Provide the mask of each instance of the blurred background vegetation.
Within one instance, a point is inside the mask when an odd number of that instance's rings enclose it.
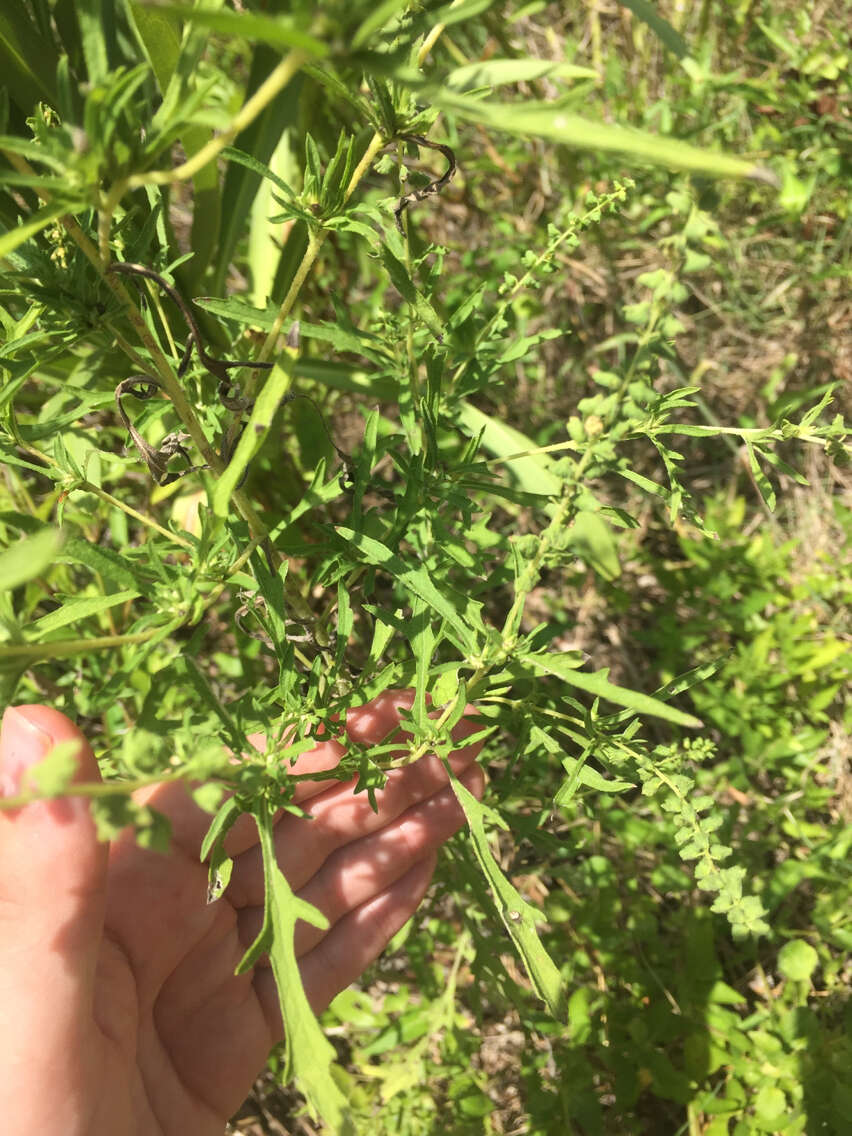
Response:
[[[359,990],[342,994],[325,1018],[351,1073],[346,1086],[376,1133],[647,1134],[842,1133],[852,1112],[849,982],[852,779],[850,679],[852,474],[815,451],[806,458],[807,486],[780,472],[777,509],[768,511],[737,442],[693,445],[681,473],[719,535],[712,543],[682,525],[676,532],[646,503],[640,528],[620,534],[618,577],[607,581],[587,568],[545,575],[535,595],[539,616],[563,626],[566,648],[580,647],[624,685],[650,690],[724,648],[731,652],[723,669],[691,694],[716,748],[699,773],[700,789],[715,796],[771,919],[771,938],[733,945],[719,916],[705,914],[658,811],[633,798],[600,796],[586,816],[542,816],[534,804],[549,793],[529,767],[491,766],[492,788],[513,820],[501,866],[551,920],[545,944],[573,973],[567,1031],[509,990],[494,959],[513,965],[503,935],[440,896],[464,865],[452,854],[441,861],[435,906],[417,921],[424,933],[386,954]],[[514,373],[480,406],[543,444],[557,439],[591,385],[590,374],[619,360],[641,274],[677,263],[686,292],[674,312],[683,325],[670,377],[699,382],[707,424],[767,425],[834,385],[836,410],[852,407],[849,4],[732,0],[654,6],[689,47],[685,64],[639,18],[651,6],[593,1],[493,9],[477,29],[450,28],[434,51],[459,63],[522,54],[594,67],[602,81],[589,84],[581,113],[760,158],[780,174],[781,194],[750,182],[718,181],[642,167],[612,154],[581,153],[443,121],[462,171],[435,207],[418,210],[418,227],[446,251],[442,265],[444,294],[461,302],[474,280],[512,274],[548,241],[548,227],[626,174],[637,183],[621,211],[585,233],[580,247],[559,255],[542,288],[512,311],[521,332],[557,327],[571,332],[516,360]],[[327,260],[310,293],[312,318],[334,318],[328,294],[358,295],[358,268],[344,252]],[[273,1131],[280,1099],[269,1078],[259,1085],[248,1132]],[[560,89],[547,78],[523,87],[528,97],[556,98]],[[309,1132],[303,1121],[289,1120],[287,1131]]]
[[[767,492],[735,437],[691,438],[679,471],[715,539],[614,479],[608,504],[637,514],[639,526],[619,530],[616,555],[543,572],[526,615],[625,687],[648,692],[726,651],[724,666],[679,701],[705,722],[704,740],[693,745],[697,785],[725,815],[719,839],[733,845],[772,926],[765,937],[735,941],[677,854],[673,823],[653,797],[597,793],[542,811],[565,777],[561,765],[513,761],[523,739],[506,735],[489,769],[491,793],[512,825],[501,847],[501,867],[548,920],[543,940],[570,980],[567,1023],[554,1023],[533,995],[501,925],[484,917],[490,905],[462,838],[442,856],[431,900],[358,986],[339,996],[323,1020],[341,1059],[335,1074],[366,1130],[381,1136],[721,1134],[847,1132],[852,1109],[849,983],[852,756],[850,700],[852,471],[822,447],[783,446]],[[542,446],[560,440],[600,374],[623,366],[647,292],[647,274],[670,269],[679,284],[665,296],[673,345],[660,365],[662,388],[700,385],[699,409],[707,425],[767,426],[833,392],[832,415],[852,406],[852,290],[850,286],[850,6],[842,0],[805,6],[778,0],[709,0],[693,5],[607,0],[552,3],[493,3],[480,15],[449,27],[431,49],[436,67],[459,67],[493,58],[534,57],[590,69],[566,88],[555,73],[513,86],[512,99],[559,99],[589,119],[632,126],[753,159],[775,170],[781,187],[670,172],[609,152],[579,151],[479,127],[446,111],[435,134],[453,147],[460,167],[453,183],[413,209],[412,253],[437,280],[447,312],[460,308],[480,283],[509,289],[569,218],[625,177],[634,182],[623,204],[557,250],[536,286],[513,298],[505,316],[514,338],[531,342],[474,405]],[[205,263],[191,229],[203,185],[172,187],[168,214],[155,221],[173,254],[197,250],[176,274],[188,295],[240,294],[259,308],[282,300],[305,246],[298,221],[279,221],[274,250],[264,245],[272,199],[229,193],[225,179],[223,241],[232,254]],[[352,232],[334,232],[301,293],[300,317],[393,333],[393,316],[365,244]],[[351,109],[305,72],[289,89],[273,131],[248,130],[237,142],[298,188],[308,132],[328,162],[341,129],[362,127]],[[300,498],[320,453],[335,457],[316,407],[301,400],[287,408],[287,447],[254,463],[247,488],[266,513],[283,516]],[[343,350],[337,370],[310,341],[301,368],[340,448],[356,448],[365,405],[382,398],[382,375],[363,376],[363,356]],[[213,127],[226,120],[277,54],[213,30],[198,51]],[[93,688],[62,666],[37,672],[35,696],[72,706],[95,733],[125,724],[109,681]],[[278,1084],[275,1056],[231,1132],[314,1134],[296,1093]],[[96,326],[103,294],[89,291],[91,276],[57,229],[48,260],[63,269],[69,340]],[[212,660],[223,688],[260,654],[225,621],[212,624]],[[135,492],[191,528],[195,498],[178,484],[155,490],[139,475]],[[386,201],[394,165],[386,156],[361,184],[367,202]],[[425,186],[442,159],[424,150],[410,157],[412,185]],[[17,399],[20,413],[46,414],[33,385]],[[634,470],[651,478],[659,458],[636,446]],[[91,402],[91,426],[112,413],[112,391]],[[24,487],[7,474],[4,507],[19,506]],[[503,519],[523,533],[533,524],[522,507]],[[126,517],[111,513],[116,545],[127,541]],[[113,416],[109,428],[118,452],[125,436]]]

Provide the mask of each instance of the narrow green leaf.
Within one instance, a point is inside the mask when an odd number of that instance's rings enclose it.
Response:
[[[75,537],[70,537],[65,540],[55,558],[57,563],[75,563],[83,565],[103,578],[124,589],[134,589],[138,592],[144,592],[147,586],[144,577],[138,572],[134,561],[112,549],[95,545]]]
[[[381,348],[381,340],[376,336],[356,328],[351,330],[334,323],[322,323],[316,324],[300,321],[299,332],[301,339],[316,339],[330,344],[338,350],[360,354],[372,360],[386,362],[388,358],[387,352]],[[254,326],[268,330],[272,328],[277,318],[278,312],[277,307],[257,308],[233,296],[224,300],[211,297],[197,297],[193,302],[203,309],[219,317],[233,320],[244,326]]]
[[[259,591],[266,603],[265,621],[274,646],[280,657],[285,650],[287,642],[287,607],[285,583],[288,565],[286,560],[282,561],[276,573],[272,573],[261,554],[257,551],[252,557],[252,564]]]
[[[504,466],[509,474],[525,492],[553,497],[559,496],[562,491],[562,482],[549,470],[554,461],[546,454],[529,453],[539,448],[530,438],[507,423],[485,413],[467,401],[461,401],[456,408],[457,419],[462,428],[473,437],[481,436],[481,446],[496,457],[514,458]]]
[[[278,867],[274,842],[273,821],[267,802],[262,799],[256,816],[264,867],[265,893],[265,943],[277,987],[287,1046],[287,1075],[293,1074],[312,1111],[321,1118],[335,1136],[357,1136],[347,1102],[331,1072],[336,1059],[335,1050],[325,1036],[309,1004],[302,982],[294,945],[295,925],[300,918],[324,930],[329,922],[320,912],[294,894],[288,881]]]
[[[140,594],[134,589],[99,596],[83,597],[68,600],[58,609],[39,618],[26,628],[31,642],[37,642],[46,635],[75,621],[86,618],[133,599]]]
[[[754,162],[699,148],[680,141],[628,128],[594,121],[569,112],[560,106],[542,102],[497,103],[443,90],[429,89],[433,104],[464,119],[504,132],[525,137],[540,137],[578,149],[624,153],[651,163],[713,176],[746,177],[776,184],[777,180],[772,172]]]
[[[448,4],[437,11],[433,17],[436,23],[440,23],[448,27],[460,22],[466,21],[487,11],[496,4],[496,0],[462,0],[461,4],[456,2]]]
[[[427,716],[426,694],[432,655],[436,646],[427,604],[421,597],[415,596],[412,601],[409,641],[414,655],[416,664],[415,695],[412,710],[415,723],[421,729],[425,728]]]
[[[467,819],[476,856],[482,870],[493,891],[498,908],[511,937],[517,948],[537,995],[543,1000],[556,1020],[562,1020],[565,1004],[565,988],[560,972],[541,942],[536,929],[536,922],[544,921],[541,913],[526,901],[502,873],[491,851],[484,823],[485,816],[490,816],[506,828],[500,817],[476,799],[457,778],[450,768],[449,763],[445,763],[453,789]]]
[[[4,232],[0,237],[0,259],[5,258],[15,249],[52,223],[56,218],[75,210],[67,204],[54,204],[46,206],[34,215],[30,220]]]
[[[730,650],[711,661],[694,668],[680,675],[655,691],[653,697],[660,700],[665,701],[680,694],[694,686],[701,684],[718,672],[735,652]],[[607,715],[606,720],[609,725],[613,725],[625,722],[632,716],[632,711],[627,710],[611,715]]]
[[[776,502],[776,496],[773,486],[762,470],[758,458],[761,451],[751,443],[747,443],[747,453],[754,482],[762,498],[771,512],[775,512]]]
[[[109,43],[115,36],[114,14],[115,4],[110,0],[75,0],[74,7],[80,30],[81,41],[85,58],[88,81],[93,85],[102,83],[109,71]]]
[[[294,198],[296,195],[293,189],[265,163],[235,147],[225,147],[222,152],[223,156],[255,173],[260,178],[269,180],[288,198]]]
[[[594,69],[555,61],[536,59],[491,59],[461,66],[446,74],[444,81],[451,90],[460,91],[473,88],[490,87],[519,82],[527,82],[548,76],[556,78],[575,79],[598,79],[598,74]]]
[[[201,846],[200,859],[203,864],[209,857],[208,874],[208,904],[220,898],[228,884],[232,869],[232,862],[224,850],[224,841],[227,834],[242,812],[234,797],[229,797],[219,808],[210,825]]]
[[[128,10],[142,46],[156,76],[158,85],[164,98],[164,109],[178,104],[185,82],[185,74],[180,74],[201,50],[193,44],[184,46],[190,57],[181,61],[181,34],[180,21],[174,13],[128,0]],[[191,282],[201,277],[213,253],[219,232],[220,208],[219,172],[215,162],[209,162],[193,176],[193,209],[190,241],[194,256],[184,271]],[[186,157],[191,158],[213,138],[213,132],[208,126],[186,125],[181,136]],[[203,37],[200,28],[197,35]]]
[[[689,56],[690,52],[687,43],[671,24],[668,20],[661,16],[654,6],[647,0],[617,0],[621,5],[629,10],[640,20],[648,26],[664,46],[680,60]]]
[[[364,46],[374,33],[385,26],[398,12],[409,5],[410,0],[382,0],[366,18],[357,30],[352,38],[352,48],[357,50]]]
[[[273,292],[276,275],[282,259],[281,237],[285,231],[270,223],[269,218],[276,213],[274,186],[270,178],[262,177],[258,183],[249,214],[249,231],[247,249],[247,259],[252,283],[251,300],[256,306],[265,306]],[[281,132],[278,142],[269,158],[269,171],[285,185],[287,179],[296,180],[300,173],[293,149],[294,130],[286,129]]]
[[[686,727],[699,728],[702,724],[700,720],[676,709],[657,699],[645,694],[617,686],[609,681],[607,670],[591,673],[575,670],[570,659],[566,662],[559,653],[522,655],[522,659],[539,670],[559,678],[568,684],[596,696],[639,713],[657,717]]]
[[[227,166],[222,193],[221,217],[217,257],[213,274],[213,291],[218,294],[225,291],[224,283],[228,268],[238,243],[244,235],[245,218],[251,214],[253,202],[261,182],[261,175],[232,159]],[[303,76],[298,75],[234,141],[234,149],[262,163],[270,161],[283,134],[296,126],[302,101]],[[254,52],[246,92],[247,99],[254,95],[280,61],[280,52],[261,44]],[[293,259],[292,270],[294,274],[303,254],[307,239],[303,226],[293,226],[280,259],[272,292],[280,302],[292,278],[286,280],[279,295],[277,291],[278,276]]]
[[[193,657],[185,653],[179,662],[191,684],[204,704],[220,721],[228,740],[228,745],[235,754],[240,754],[246,746],[246,739],[213,689],[207,676]]]
[[[329,53],[326,45],[297,26],[294,20],[283,16],[267,16],[245,10],[238,12],[228,10],[214,11],[190,7],[178,4],[163,4],[158,6],[163,12],[177,14],[186,21],[209,29],[227,36],[235,36],[254,42],[264,43],[279,48],[289,48],[298,49],[313,58],[322,58]]]
[[[445,328],[438,314],[430,303],[417,288],[409,275],[405,265],[384,244],[381,248],[381,260],[393,284],[404,300],[412,306],[426,325],[435,335],[439,342],[443,342]]]
[[[140,3],[135,0],[128,0],[127,6],[131,23],[138,36],[143,49],[153,69],[161,93],[165,94],[176,68],[179,55],[181,41],[180,22],[175,12],[166,12],[162,8]]]
[[[225,299],[203,296],[193,298],[193,303],[204,310],[210,312],[218,317],[232,320],[243,326],[257,327],[266,330],[271,330],[277,317],[277,309],[273,307],[263,309],[256,307],[237,297],[229,297]]]
[[[227,832],[242,812],[234,797],[229,797],[220,807],[212,821],[202,842],[200,852],[200,859],[203,863],[207,858],[215,842],[223,838]]]
[[[332,389],[360,393],[383,402],[395,402],[398,387],[392,380],[375,376],[359,368],[356,364],[331,360],[323,360],[303,358],[297,362],[294,373],[296,378],[306,378],[317,382]]]
[[[0,64],[2,68],[3,84],[23,112],[28,116],[38,101],[42,100],[56,106],[57,94],[53,80],[56,73],[58,58],[52,44],[43,37],[31,19],[26,5],[18,1],[0,5]]]
[[[563,784],[554,799],[555,803],[560,804],[564,803],[562,796],[574,773],[578,773],[578,782],[586,787],[596,791],[613,794],[622,792],[636,787],[634,782],[613,778],[608,779],[604,777],[596,770],[585,764],[579,759],[567,759],[562,763],[569,775],[569,781]]]

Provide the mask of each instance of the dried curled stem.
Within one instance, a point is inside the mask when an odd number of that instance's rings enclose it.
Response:
[[[124,425],[146,464],[155,483],[162,486],[170,484],[189,473],[209,467],[205,466],[191,466],[191,457],[184,443],[191,438],[185,432],[173,432],[165,437],[158,448],[152,447],[131,422],[122,403],[122,398],[129,395],[140,400],[150,400],[162,387],[158,380],[152,376],[140,374],[124,380],[117,385],[115,395],[119,414]],[[179,471],[168,471],[168,464],[176,456],[184,457],[189,467]]]
[[[397,135],[398,138],[440,152],[447,161],[448,166],[445,172],[426,186],[412,191],[401,198],[394,212],[397,227],[402,233],[402,214],[407,207],[439,192],[450,182],[457,172],[457,164],[453,150],[447,145],[432,141],[421,135],[409,134],[405,133]]]
[[[146,266],[128,262],[114,262],[106,271],[127,275],[140,276],[154,281],[169,297],[179,309],[189,329],[189,337],[177,370],[178,377],[182,377],[188,368],[194,346],[201,364],[218,382],[218,397],[226,408],[238,413],[251,409],[252,400],[232,396],[233,382],[228,374],[230,369],[243,368],[270,370],[274,364],[266,362],[223,360],[211,356],[205,348],[198,325],[193,314],[180,293],[159,274]]]

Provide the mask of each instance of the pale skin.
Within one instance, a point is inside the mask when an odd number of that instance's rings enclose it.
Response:
[[[138,798],[169,816],[174,836],[169,854],[147,851],[125,836],[107,845],[97,842],[85,799],[76,796],[0,813],[0,1115],[8,1133],[60,1132],[69,1136],[221,1136],[227,1120],[241,1104],[282,1031],[275,988],[267,961],[237,978],[233,971],[260,926],[263,886],[257,832],[250,817],[240,817],[225,844],[234,861],[233,878],[221,900],[206,904],[207,869],[199,860],[199,845],[211,818],[197,807],[179,783],[148,788]],[[393,772],[373,811],[365,794],[353,795],[351,782],[301,781],[295,799],[313,820],[283,814],[275,824],[279,864],[295,892],[322,910],[331,924],[326,932],[299,922],[295,945],[308,998],[317,1012],[362,973],[416,909],[430,883],[440,846],[464,821],[440,760],[429,756]],[[78,781],[98,780],[98,767],[88,744],[68,718],[48,706],[25,706],[6,713],[0,745],[0,794],[16,793],[25,770],[63,739],[80,739]],[[399,725],[398,707],[410,705],[410,693],[390,692],[349,713],[341,740],[328,740],[300,758],[293,771],[311,773],[335,767],[346,740],[381,741]],[[462,747],[450,759],[457,776],[478,796],[484,786],[474,746]],[[453,734],[460,743],[477,728],[464,719]]]

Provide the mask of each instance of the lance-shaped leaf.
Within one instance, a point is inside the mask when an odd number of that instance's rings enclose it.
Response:
[[[717,176],[746,177],[777,184],[777,179],[771,171],[753,161],[697,147],[678,140],[624,127],[594,121],[567,111],[561,105],[527,100],[513,103],[486,101],[446,90],[429,90],[432,104],[465,119],[504,132],[525,137],[540,137],[578,149],[626,153],[637,159],[678,169]]]
[[[640,714],[658,717],[682,726],[699,729],[702,724],[700,720],[646,694],[617,686],[608,680],[608,669],[592,673],[576,670],[572,655],[566,658],[560,653],[524,654],[521,659],[538,670],[555,676],[567,684]]]
[[[37,619],[26,629],[31,641],[37,641],[46,635],[75,621],[86,618],[136,598],[139,594],[137,590],[133,589],[106,595],[81,597],[67,600],[60,608]]]
[[[250,968],[264,952],[268,953],[276,984],[286,1036],[287,1076],[294,1075],[312,1110],[321,1117],[334,1136],[355,1136],[355,1128],[344,1097],[331,1073],[336,1057],[335,1050],[326,1038],[309,1004],[302,982],[295,951],[294,933],[297,920],[302,919],[319,928],[326,929],[329,923],[319,911],[296,896],[278,866],[274,844],[272,816],[267,801],[262,801],[255,815],[263,857],[265,888],[264,921],[260,933],[238,967],[240,974]]]
[[[544,921],[540,912],[526,901],[502,873],[491,851],[485,827],[486,816],[504,829],[508,827],[502,817],[477,799],[457,778],[445,761],[453,789],[467,819],[476,856],[482,870],[493,891],[498,908],[509,933],[520,955],[536,993],[546,1004],[551,1014],[559,1021],[563,1016],[565,996],[563,980],[559,970],[542,944],[536,929],[536,923]]]

